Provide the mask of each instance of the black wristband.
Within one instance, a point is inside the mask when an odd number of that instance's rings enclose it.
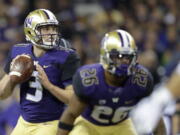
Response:
[[[69,131],[71,131],[73,127],[73,125],[67,124],[63,122],[59,122],[58,125],[59,128]]]

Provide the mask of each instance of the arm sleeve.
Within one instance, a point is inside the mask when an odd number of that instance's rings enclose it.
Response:
[[[66,61],[63,65],[62,70],[63,68],[63,73],[61,79],[62,81],[71,80],[72,80],[72,78],[77,69],[80,65],[80,59],[78,55],[74,52],[72,53],[70,53],[70,54],[66,60]]]
[[[79,72],[76,72],[74,76],[73,77],[73,85],[74,91],[77,97],[82,101],[86,103],[89,101],[89,97],[86,95],[84,86],[83,86],[81,78]]]

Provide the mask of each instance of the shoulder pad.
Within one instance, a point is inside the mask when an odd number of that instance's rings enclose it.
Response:
[[[57,46],[58,50],[75,50],[70,43],[70,42],[63,38],[62,37],[59,41],[58,48]]]
[[[140,71],[144,72],[149,73],[149,70],[145,67],[143,65],[137,64],[135,67],[135,72],[139,72]]]
[[[63,38],[61,38],[60,42],[60,46],[61,45],[67,48],[72,48],[72,44],[71,46],[70,42]]]

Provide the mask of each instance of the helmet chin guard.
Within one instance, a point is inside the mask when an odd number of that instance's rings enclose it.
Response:
[[[129,66],[128,64],[121,64],[121,65],[117,67],[113,66],[113,69],[112,70],[108,70],[113,74],[114,74],[118,76],[128,76],[129,73],[128,72],[129,68],[128,70]]]

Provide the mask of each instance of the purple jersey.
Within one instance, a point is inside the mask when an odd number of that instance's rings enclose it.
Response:
[[[74,76],[73,80],[73,84],[74,88],[76,94],[80,99],[88,104],[88,106],[82,114],[83,117],[93,123],[99,125],[113,125],[118,123],[124,120],[128,117],[129,112],[138,101],[151,93],[153,85],[153,82],[151,74],[145,68],[140,65],[136,65],[136,73],[133,75],[129,76],[123,86],[116,87],[110,86],[106,83],[104,74],[104,70],[101,64],[94,64],[92,65],[87,65],[82,67],[78,70]]]
[[[37,76],[38,72],[37,71],[33,71],[33,73],[30,79],[20,85],[20,96],[21,114],[26,121],[31,122],[37,123],[39,122],[43,122],[60,119],[59,118],[62,113],[64,109],[64,104],[53,96],[48,90],[44,89],[40,82],[38,81]],[[38,62],[44,69],[48,77],[50,82],[57,86],[61,88],[65,88],[65,86],[71,84],[72,82],[72,77],[79,65],[79,59],[76,54],[75,51],[71,50],[61,50],[57,48],[57,49],[48,50],[43,56],[39,57],[35,57],[32,51],[33,49],[32,44],[25,44],[23,45],[16,45],[12,48],[8,61],[6,65],[5,70],[8,74],[9,70],[9,66],[12,59],[21,54],[27,54],[31,56],[34,61],[34,62]]]

